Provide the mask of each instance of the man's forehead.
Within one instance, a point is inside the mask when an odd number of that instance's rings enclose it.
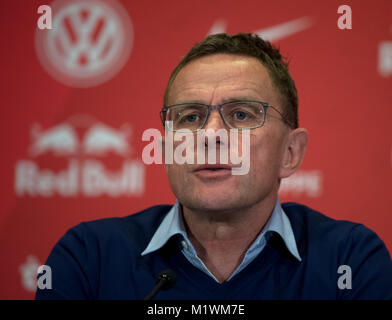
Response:
[[[224,100],[232,100],[236,97],[259,99],[266,95],[272,88],[267,70],[257,58],[231,54],[215,54],[197,59],[189,63],[181,69],[172,84],[169,94],[169,103],[182,97],[196,101],[198,98],[202,99],[204,94],[208,94],[215,90],[225,95]]]
[[[242,55],[218,53],[195,59],[184,66],[177,75],[176,79],[191,75],[194,77],[203,72],[202,76],[209,73],[213,75],[229,76],[234,73],[237,77],[241,73],[248,75],[251,73],[259,74],[263,76],[268,76],[268,71],[258,58]]]

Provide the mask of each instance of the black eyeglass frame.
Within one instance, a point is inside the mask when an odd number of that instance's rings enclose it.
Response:
[[[237,101],[232,101],[217,105],[209,105],[198,103],[185,103],[168,106],[161,109],[160,116],[162,123],[165,128],[165,123],[168,110],[175,107],[186,106],[190,105],[208,107],[208,112],[204,121],[203,125],[198,129],[190,130],[195,132],[199,130],[203,129],[208,121],[212,109],[213,110],[218,110],[222,120],[227,127],[231,129],[245,130],[249,130],[261,127],[264,125],[268,108],[272,108],[281,115],[283,122],[290,126],[290,125],[285,118],[281,112],[276,108],[270,105],[266,102],[259,101],[245,100],[241,100]],[[264,113],[263,115],[263,119],[261,124],[253,127],[245,128],[235,128],[230,126],[225,120],[223,116],[221,111],[222,107],[229,104],[233,104],[234,103],[256,103],[260,104],[263,108]],[[177,131],[181,131],[182,129],[175,130],[173,129],[171,130],[175,132]]]

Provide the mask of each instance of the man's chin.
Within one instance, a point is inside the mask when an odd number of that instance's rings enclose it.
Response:
[[[240,200],[233,197],[229,198],[225,196],[220,197],[215,195],[214,196],[210,195],[210,196],[201,198],[183,199],[184,201],[179,200],[182,205],[186,208],[190,210],[195,212],[214,213],[216,214],[221,213],[229,213],[238,211],[241,207]]]

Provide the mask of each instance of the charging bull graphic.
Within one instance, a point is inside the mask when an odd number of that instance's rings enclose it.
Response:
[[[75,131],[71,125],[65,124],[60,124],[54,127],[44,131],[42,131],[39,125],[35,124],[32,130],[32,136],[34,140],[33,144],[30,149],[31,156],[36,156],[50,151],[59,156],[73,154],[78,151],[78,139]]]
[[[91,154],[102,155],[107,152],[111,151],[124,156],[129,155],[130,151],[129,145],[127,141],[129,137],[130,133],[130,127],[125,125],[120,130],[116,130],[109,127],[100,123],[93,126],[87,133],[83,142],[83,148],[84,152]]]

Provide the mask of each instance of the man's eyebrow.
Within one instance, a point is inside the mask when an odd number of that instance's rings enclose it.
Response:
[[[258,97],[257,99],[250,96],[234,96],[232,97],[224,98],[222,101],[222,103],[224,103],[236,101],[259,101]]]
[[[233,96],[229,97],[223,98],[221,103],[220,104],[237,101],[261,101],[259,100],[261,99],[250,96]],[[203,104],[207,105],[209,104],[204,101],[196,99],[191,99],[187,100],[183,99],[185,100],[180,100],[180,101],[174,104],[170,104],[172,105],[185,104]]]
[[[187,100],[182,100],[173,104],[170,105],[188,104],[207,104],[201,100],[191,99]]]

